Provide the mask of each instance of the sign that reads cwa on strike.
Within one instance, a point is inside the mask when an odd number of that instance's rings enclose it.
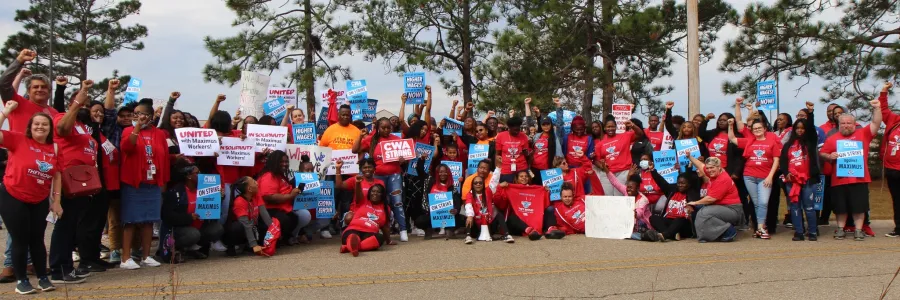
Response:
[[[400,160],[402,158],[406,160],[410,160],[416,157],[414,153],[414,141],[411,139],[402,139],[400,140],[394,140],[381,142],[377,145],[381,148],[383,162],[392,162]]]
[[[193,156],[197,157],[204,156],[214,156],[214,153],[219,151],[219,141],[215,130],[211,129],[185,128],[179,128],[174,130],[179,144],[180,153],[186,156]]]

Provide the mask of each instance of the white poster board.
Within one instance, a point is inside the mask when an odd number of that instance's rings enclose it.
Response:
[[[313,165],[315,173],[319,173],[324,168],[331,164],[332,149],[328,147],[323,147],[312,145],[305,145],[287,144],[286,148],[289,159],[289,166],[291,170],[299,172],[300,168],[301,159],[303,155],[309,156],[310,161]]]
[[[217,161],[217,165],[226,166],[232,166],[253,167],[255,163],[255,141],[249,138],[242,141],[240,138],[230,137],[224,137],[222,140]]]
[[[635,202],[634,197],[618,196],[586,196],[585,200],[586,204],[586,213],[585,236],[593,238],[622,239],[627,239],[631,237],[635,223]]]
[[[336,173],[335,168],[336,170],[335,162],[339,160],[343,160],[342,174],[359,174],[359,166],[358,164],[359,156],[348,149],[349,150],[333,150],[331,159],[332,163],[330,164],[329,169],[327,175],[335,175]]]
[[[283,126],[273,126],[267,125],[249,124],[247,127],[247,135],[248,139],[254,139],[257,147],[255,152],[264,152],[267,148],[273,151],[278,150],[285,151],[285,147],[287,143],[288,132],[288,128]]]
[[[266,101],[270,77],[268,76],[248,71],[242,71],[240,83],[240,108],[243,116],[254,116],[258,118],[263,115],[263,111],[262,104]]]
[[[211,129],[193,128],[179,128],[174,130],[179,144],[180,153],[186,156],[213,156],[215,152],[218,152],[220,147],[219,140],[215,130]]]

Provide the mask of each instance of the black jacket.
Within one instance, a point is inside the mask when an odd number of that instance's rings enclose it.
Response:
[[[188,212],[188,198],[186,186],[183,183],[170,186],[168,190],[163,193],[161,215],[162,222],[166,224],[170,228],[186,226],[190,226],[194,220],[192,214]]]

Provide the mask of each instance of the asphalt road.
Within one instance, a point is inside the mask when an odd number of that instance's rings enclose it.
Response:
[[[791,242],[792,234],[783,228],[769,241],[749,238],[749,232],[742,232],[736,242],[699,244],[695,240],[661,243],[592,239],[581,236],[569,236],[562,240],[529,241],[519,237],[513,245],[500,242],[481,242],[465,246],[461,240],[437,239],[426,241],[414,236],[410,242],[353,257],[338,253],[339,240],[316,240],[312,244],[279,249],[276,256],[268,258],[247,256],[228,258],[218,252],[209,259],[171,266],[130,271],[116,269],[92,275],[86,283],[36,295],[37,298],[76,299],[433,299],[785,299],[877,299],[900,266],[900,239],[884,237],[892,222],[877,221],[873,226],[879,235],[862,242],[832,240],[830,227],[822,227],[823,237],[817,242]],[[0,285],[0,299],[15,298],[12,284]],[[884,299],[900,299],[899,278]],[[5,233],[0,239],[5,244]]]

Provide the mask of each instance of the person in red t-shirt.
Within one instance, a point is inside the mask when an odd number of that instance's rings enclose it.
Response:
[[[303,186],[295,188],[289,178],[289,159],[286,153],[277,149],[268,155],[265,166],[262,171],[258,181],[259,185],[259,192],[266,204],[267,211],[271,217],[279,220],[282,232],[289,233],[293,233],[296,228],[299,224],[299,218],[296,214],[292,213],[295,199],[303,190]],[[283,234],[279,244],[286,244],[290,238],[290,234]]]
[[[543,231],[550,238],[556,239],[564,237],[565,233],[561,231],[555,226],[554,214],[548,210],[550,206],[549,187],[537,185],[531,185],[531,177],[528,170],[522,170],[515,174],[516,180],[513,184],[507,183],[500,183],[493,199],[498,208],[506,211],[506,223],[510,234],[520,234],[527,237],[532,241],[541,239]],[[518,193],[526,189],[532,189],[528,193],[536,197],[529,200],[514,198],[523,194]],[[520,209],[529,209],[533,210],[533,215],[524,214]],[[536,186],[543,190],[535,191]],[[542,201],[540,205],[531,205]],[[531,209],[533,207],[540,207],[540,209]]]
[[[593,141],[595,144],[594,149],[595,153],[594,162],[595,167],[599,168],[601,161],[605,164],[609,171],[615,175],[619,182],[625,182],[633,163],[631,155],[631,145],[639,138],[644,137],[644,132],[630,121],[626,121],[624,125],[626,131],[622,133],[616,133],[617,125],[616,120],[608,117],[604,124],[604,129],[605,133],[602,139]],[[606,176],[600,176],[600,182],[604,191],[605,195],[616,196],[624,196],[616,190]]]
[[[788,191],[788,205],[795,231],[793,241],[805,241],[803,219],[805,213],[807,224],[809,241],[817,241],[817,213],[815,209],[813,196],[817,188],[824,183],[820,182],[819,160],[817,154],[817,145],[818,135],[813,120],[811,109],[807,118],[799,119],[793,123],[789,137],[784,146],[781,155],[784,159],[780,160],[780,170],[784,177],[784,182]]]
[[[346,228],[342,234],[340,253],[350,252],[355,258],[362,251],[375,251],[383,245],[396,245],[396,242],[392,241],[390,235],[391,214],[390,207],[385,200],[385,189],[383,185],[379,184],[372,185],[365,196],[362,185],[365,180],[362,174],[358,174],[353,182],[355,187],[355,207],[343,217]],[[359,201],[367,198],[366,202]]]
[[[230,206],[231,210],[228,214],[230,215],[226,224],[226,230],[222,240],[226,246],[226,255],[232,257],[237,255],[235,246],[246,243],[246,248],[251,249],[255,253],[259,255],[262,251],[263,238],[272,222],[259,191],[258,183],[249,176],[238,178],[231,186],[232,190],[230,193],[233,197]]]
[[[562,185],[561,192],[561,200],[552,203],[547,212],[554,216],[555,225],[563,235],[585,234],[585,207],[584,196],[576,197],[572,183],[567,182]],[[560,233],[554,233],[557,235]]]
[[[663,133],[660,129],[660,117],[655,114],[648,116],[648,128],[644,128],[644,132],[653,147],[653,151],[660,151],[663,143]]]
[[[466,217],[465,225],[467,230],[464,244],[472,244],[476,238],[480,241],[491,241],[490,232],[495,232],[503,236],[503,240],[509,243],[514,242],[506,226],[505,219],[505,214],[493,204],[493,194],[487,186],[485,178],[475,174],[471,182],[472,187],[470,192],[465,195],[464,213]],[[489,233],[482,233],[485,229]]]
[[[834,163],[834,171],[831,175],[831,187],[825,191],[830,194],[833,204],[833,208],[839,227],[843,228],[846,224],[849,213],[853,219],[855,225],[864,224],[865,216],[869,209],[869,184],[871,180],[868,166],[869,154],[869,145],[881,126],[882,120],[881,101],[873,100],[869,103],[872,107],[872,121],[867,127],[856,129],[856,118],[851,114],[840,114],[839,119],[839,133],[828,138],[820,151],[820,156],[824,159]],[[862,144],[862,154],[851,149],[843,153],[837,153],[839,143],[856,144],[857,141]],[[863,176],[857,177],[850,176],[846,177],[837,175],[844,169],[853,169],[847,172],[860,172],[852,167],[860,165],[863,170]],[[862,228],[856,227],[853,239],[860,241],[864,239],[866,235]],[[843,239],[847,233],[839,228],[834,235],[834,239]],[[857,163],[848,163],[837,160],[843,156],[850,160],[856,157]]]
[[[888,102],[887,95],[889,91],[893,86],[891,81],[885,83],[878,99],[880,103],[881,110],[886,129],[883,136],[881,146],[881,154],[883,159],[885,174],[885,179],[889,188],[893,203],[894,219],[895,226],[894,230],[885,235],[889,237],[900,237],[900,115],[893,113]]]
[[[37,53],[29,49],[23,49],[18,55],[15,61],[12,62],[0,76],[0,97],[4,102],[12,100],[16,101],[19,106],[8,115],[10,131],[25,133],[31,117],[36,113],[44,113],[53,116],[59,112],[48,104],[51,97],[51,80],[44,75],[37,74],[30,77],[25,81],[28,96],[28,100],[16,93],[16,89],[13,85],[15,78],[23,67],[25,63],[32,61],[37,57]]]
[[[682,173],[678,176],[675,184],[671,184],[664,178],[652,167],[650,171],[653,180],[665,194],[666,198],[662,206],[662,212],[655,213],[650,216],[650,222],[653,228],[662,235],[664,240],[680,240],[684,238],[693,236],[693,225],[686,204],[689,202],[700,200],[700,187],[695,176],[690,173]]]
[[[733,241],[738,233],[734,226],[740,223],[743,215],[743,210],[736,186],[721,166],[721,161],[716,157],[707,158],[705,163],[701,162],[694,157],[688,156],[703,180],[700,192],[701,199],[685,203],[689,215],[696,209],[695,226],[697,236],[700,242],[710,242],[714,241],[727,242]]]
[[[370,157],[359,161],[358,165],[362,179],[362,190],[363,188],[362,198],[357,198],[355,193],[349,206],[349,210],[354,210],[358,204],[366,204],[370,202],[366,195],[368,195],[368,190],[376,184],[384,186],[384,182],[375,178],[374,177],[375,162]],[[358,176],[352,177],[345,181],[343,179],[340,169],[343,165],[343,161],[338,161],[334,163],[336,168],[335,181],[335,188],[353,191],[358,180]]]
[[[156,255],[166,261],[182,262],[181,254],[185,253],[196,259],[205,259],[209,256],[211,242],[220,239],[224,232],[223,226],[214,220],[208,221],[201,220],[196,210],[198,179],[199,170],[189,159],[182,157],[173,164],[171,180],[168,185],[168,190],[164,193],[161,214],[162,223],[160,233],[160,240],[165,242],[170,234],[174,241],[174,249],[169,248],[166,243],[160,242]],[[199,250],[185,250],[194,245],[199,245]]]
[[[653,159],[651,154],[641,154],[641,160],[638,166],[634,166],[629,173],[629,177],[636,174],[640,176],[641,180],[641,184],[639,189],[640,193],[646,196],[652,209],[663,195],[663,192],[653,179],[652,174],[654,167]]]
[[[388,118],[382,118],[376,121],[375,132],[367,137],[364,132],[355,140],[352,150],[354,154],[368,153],[375,163],[375,169],[374,174],[375,178],[384,182],[386,188],[388,192],[389,204],[391,204],[394,216],[398,223],[400,228],[400,242],[408,242],[407,225],[403,203],[403,181],[401,165],[406,161],[402,157],[398,160],[389,162],[384,162],[382,143],[399,140],[402,139],[392,134],[392,127]],[[415,153],[414,149],[409,150]]]
[[[769,199],[772,191],[773,179],[779,165],[782,147],[781,142],[774,136],[769,136],[764,123],[754,120],[750,126],[753,136],[746,138],[736,138],[730,125],[735,121],[729,120],[729,140],[740,148],[744,149],[743,156],[746,160],[744,168],[743,179],[755,208],[757,229],[753,237],[765,239],[770,238],[766,225]]]
[[[453,192],[457,183],[454,182],[450,168],[444,164],[440,164],[435,170],[436,176],[431,176],[425,186],[428,194],[436,193]],[[432,228],[430,211],[428,209],[428,203],[425,203],[423,208],[426,212],[419,216],[414,220],[416,227],[425,230],[424,239],[428,240],[432,238],[435,228]],[[462,224],[461,216],[457,215],[461,200],[454,193],[453,202],[453,207],[450,211],[451,215],[455,216],[456,220],[456,224]],[[446,228],[448,238],[454,238],[456,233],[454,228]]]
[[[521,126],[523,122],[520,117],[512,117],[507,122],[508,131],[498,133],[495,140],[496,150],[496,160],[500,165],[501,173],[500,182],[513,182],[516,173],[523,170],[528,171],[532,163],[532,149],[527,135],[521,131]]]
[[[52,142],[53,126],[51,118],[47,114],[37,113],[26,125],[27,130],[25,134],[8,131],[0,131],[0,145],[9,151],[9,160],[0,190],[0,214],[11,238],[11,249],[13,266],[12,270],[21,285],[27,285],[20,293],[27,290],[34,291],[28,282],[26,271],[29,252],[34,265],[35,272],[38,277],[40,288],[45,291],[54,290],[53,286],[47,277],[46,268],[46,249],[44,243],[47,212],[51,211],[57,219],[63,214],[60,195],[61,189],[58,158]],[[7,101],[0,115],[0,126],[4,123],[7,117],[18,105],[17,101]]]

